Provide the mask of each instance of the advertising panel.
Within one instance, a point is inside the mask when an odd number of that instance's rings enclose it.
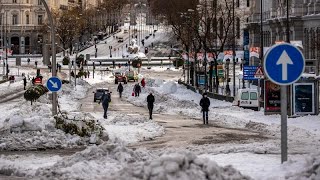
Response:
[[[264,102],[265,108],[265,112],[278,112],[280,113],[281,111],[280,86],[276,84],[275,84],[268,80],[269,81],[265,81],[265,94],[264,92],[265,98],[265,104]]]
[[[314,114],[315,113],[315,109],[314,96],[315,95],[314,88],[314,84],[312,83],[297,83],[293,84],[293,114],[296,115]]]

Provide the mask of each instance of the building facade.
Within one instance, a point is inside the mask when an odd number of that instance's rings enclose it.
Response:
[[[250,32],[250,46],[260,46],[261,36],[263,37],[263,47],[269,47],[280,41],[286,41],[287,17],[286,19],[287,13],[286,0],[273,0],[267,1],[255,0],[251,0],[252,5],[250,18],[247,27]],[[297,42],[298,47],[301,47],[306,59],[318,59],[320,50],[320,0],[289,0],[289,5],[288,9],[289,13],[289,23],[290,41],[294,41]],[[262,34],[260,28],[260,23],[261,1],[262,3],[262,25],[263,29]]]
[[[7,48],[12,50],[12,54],[37,54],[42,53],[43,45],[48,43],[50,34],[47,32],[47,28],[44,26],[48,23],[47,18],[47,13],[41,0],[0,0],[0,24],[1,48],[4,49],[6,45],[5,44],[5,39],[7,39]],[[50,9],[54,11],[65,10],[78,4],[83,2],[80,0],[46,0],[47,3]]]

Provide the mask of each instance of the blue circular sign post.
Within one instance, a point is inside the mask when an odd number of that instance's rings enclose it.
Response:
[[[53,77],[50,77],[47,81],[46,85],[49,91],[53,92],[57,92],[61,90],[62,85],[62,81],[57,77],[55,76],[51,76]]]
[[[297,81],[301,76],[304,71],[305,65],[305,59],[303,55],[299,49],[293,45],[286,43],[282,43],[284,44],[279,44],[271,47],[268,51],[264,58],[264,64],[263,62],[264,71],[267,77],[274,83],[280,85],[289,85]]]
[[[281,96],[280,94],[281,102],[281,162],[287,161],[288,154],[287,131],[287,89],[287,85],[290,85],[299,80],[305,68],[305,59],[303,55],[300,50],[296,47],[288,43],[283,43],[276,45],[272,46],[270,50],[269,50],[264,58],[263,66],[265,74],[272,82],[276,84],[281,85]]]

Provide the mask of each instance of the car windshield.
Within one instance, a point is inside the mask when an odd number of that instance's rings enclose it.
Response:
[[[104,92],[106,90],[102,89],[97,89],[97,92]]]

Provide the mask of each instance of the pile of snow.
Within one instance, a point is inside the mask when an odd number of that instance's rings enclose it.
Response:
[[[172,94],[177,92],[177,83],[172,81],[170,81],[165,83],[158,89],[162,89],[160,90],[164,93],[162,94]]]
[[[35,178],[56,179],[114,179],[157,179],[184,179],[182,180],[195,179],[251,179],[248,177],[243,175],[232,167],[230,166],[222,167],[218,166],[215,162],[206,158],[202,158],[192,153],[184,151],[172,153],[164,153],[159,157],[149,153],[149,152],[144,149],[133,150],[118,144],[105,143],[99,146],[92,146],[81,152],[79,152],[69,157],[64,158],[53,165],[38,169],[35,174]],[[20,172],[14,171],[17,175]]]
[[[39,102],[34,102],[31,107],[30,102],[23,101],[20,105],[17,104],[12,108],[17,109],[6,118],[3,125],[0,130],[0,150],[29,150],[53,148],[64,148],[75,147],[80,145],[84,145],[86,140],[74,135],[66,134],[62,131],[55,128],[55,122],[51,115],[50,105]]]
[[[303,166],[299,165],[299,171],[294,173],[289,173],[286,175],[286,179],[293,180],[308,179],[315,180],[320,179],[320,154],[316,154],[306,158],[304,163]],[[286,165],[293,166],[291,165],[299,164],[299,162],[295,162],[291,164],[289,161]]]
[[[13,155],[9,156],[1,155],[0,158],[0,175],[1,173],[0,179],[11,179],[11,177],[5,178],[2,176],[12,176],[12,175],[20,177],[26,177],[23,179],[32,179],[34,176],[37,170],[41,167],[53,166],[56,162],[62,159],[62,157],[56,155],[47,157],[48,156],[40,156],[32,154],[31,155],[27,154],[22,154],[24,155]]]
[[[106,130],[108,133],[110,140],[115,141],[119,141],[125,144],[131,143],[135,143],[141,141],[154,139],[156,137],[162,136],[165,132],[164,128],[160,125],[154,121],[150,120],[146,117],[142,116],[133,116],[111,112],[108,121],[101,121],[103,126]]]
[[[58,100],[60,107],[61,111],[65,111],[69,112],[74,111],[79,111],[80,109],[81,104],[77,101],[79,100],[85,97],[86,97],[86,95],[91,86],[91,85],[84,80],[80,79],[77,79],[76,83],[78,84],[74,87],[74,81],[72,81],[68,84],[64,84],[61,91],[58,94]]]
[[[67,134],[61,130],[57,129],[55,120],[52,116],[51,108],[52,106],[48,96],[47,95],[43,95],[31,105],[30,102],[21,99],[21,102],[10,106],[11,110],[1,117],[5,120],[0,125],[0,150],[31,150],[42,149],[65,148],[72,148],[85,145],[89,142],[89,137],[82,137],[75,135]],[[76,110],[80,109],[80,103],[76,101],[85,96],[90,86],[89,84],[82,80],[78,80],[76,92],[75,92],[70,84],[64,84],[61,92],[59,92],[59,98],[60,110],[65,111]]]
[[[145,162],[145,163],[127,167],[119,173],[120,177],[114,176],[114,179],[127,179],[128,176],[132,179],[168,179],[183,180],[206,179],[214,180],[231,179],[251,179],[248,177],[243,175],[232,167],[230,166],[223,167],[219,167],[215,162],[210,160],[206,158],[200,158],[193,154],[188,152],[182,152],[178,153],[174,153],[164,154],[157,159]]]
[[[35,176],[41,177],[47,179],[110,179],[110,176],[114,175],[125,167],[135,164],[135,162],[142,162],[150,159],[151,155],[147,151],[143,150],[133,150],[117,144],[105,143],[99,146],[92,146],[81,152],[79,152],[69,157],[63,159],[52,166],[38,169]]]

